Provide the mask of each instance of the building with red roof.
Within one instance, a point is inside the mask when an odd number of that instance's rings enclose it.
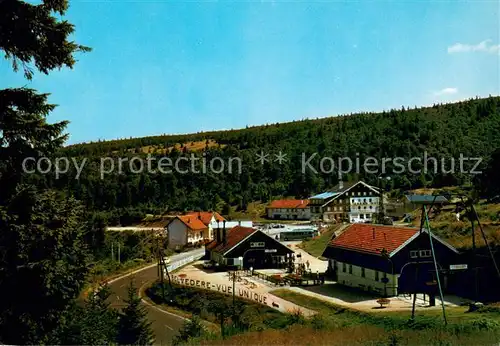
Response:
[[[236,226],[230,229],[222,228],[215,234],[215,239],[206,245],[206,254],[209,259],[224,267],[231,267],[235,266],[242,269],[247,269],[252,268],[256,269],[271,268],[285,268],[287,261],[293,260],[294,251],[261,231],[254,228],[240,226]]]
[[[286,200],[275,200],[270,203],[266,208],[268,218],[273,219],[305,220],[310,220],[310,215],[309,200],[294,200],[288,199]]]
[[[179,215],[172,219],[165,227],[169,242],[169,247],[174,248],[189,245],[194,245],[209,241],[213,239],[213,231],[212,224],[217,221],[222,222],[226,220],[221,215],[216,212],[190,212],[183,215]]]
[[[451,264],[458,263],[458,253],[456,249],[434,235],[429,236],[429,232],[425,229],[421,231],[416,228],[386,226],[367,224],[352,224],[339,235],[331,239],[322,256],[329,259],[329,268],[332,272],[335,280],[342,284],[364,290],[392,296],[402,293],[415,292],[432,294],[434,286],[430,287],[425,283],[435,282],[435,271],[432,248],[442,275],[446,276]],[[447,279],[443,278],[442,282],[447,282]]]

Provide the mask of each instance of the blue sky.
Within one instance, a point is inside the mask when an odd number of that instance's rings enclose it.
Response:
[[[105,1],[74,1],[65,17],[76,26],[75,41],[93,48],[93,52],[79,55],[75,68],[52,72],[48,77],[38,73],[30,83],[20,73],[12,73],[9,60],[0,60],[0,88],[28,86],[51,94],[49,101],[60,105],[49,117],[50,121],[69,119],[70,144],[87,141],[234,128],[299,119],[322,117],[360,111],[377,111],[393,107],[426,105],[478,96],[498,95],[500,89],[499,52],[499,6],[497,1],[377,1],[269,2]]]

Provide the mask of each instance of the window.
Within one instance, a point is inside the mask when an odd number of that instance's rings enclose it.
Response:
[[[372,199],[370,197],[369,202],[370,203],[372,203]]]
[[[418,256],[418,251],[414,250],[413,250],[411,251],[410,252],[410,258],[417,258]]]
[[[203,231],[199,232],[199,237],[202,238],[203,238]]]
[[[361,192],[358,192],[357,195],[360,196],[361,196]]]
[[[421,258],[422,257],[431,257],[432,255],[431,250],[420,250],[419,254]]]
[[[361,275],[364,279],[365,275],[365,268],[362,267],[361,270]]]
[[[227,265],[234,265],[234,259],[232,258],[228,258],[227,261]]]
[[[375,281],[379,281],[379,272],[377,271],[375,271]]]
[[[369,209],[372,209],[372,206],[370,204]]]
[[[349,274],[352,274],[353,270],[352,266],[353,265],[349,264]]]
[[[364,219],[364,214],[360,214],[360,219]]]
[[[363,192],[363,196],[366,196],[366,192]]]
[[[347,267],[346,263],[343,263],[342,266],[342,270],[345,274],[346,270],[346,266]]]

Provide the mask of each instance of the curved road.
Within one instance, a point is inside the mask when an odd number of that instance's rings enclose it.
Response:
[[[184,323],[184,318],[159,309],[155,306],[150,305],[143,302],[148,314],[148,318],[152,323],[152,328],[156,336],[155,345],[170,345],[173,338]],[[111,302],[111,306],[120,309],[126,305],[127,291],[130,281],[133,278],[138,289],[146,283],[158,278],[158,269],[156,264],[155,264],[134,272],[130,274],[110,281],[108,286],[112,289]],[[170,257],[170,266],[182,260],[193,255],[199,255],[204,253],[204,249],[197,249],[191,251],[174,255]]]

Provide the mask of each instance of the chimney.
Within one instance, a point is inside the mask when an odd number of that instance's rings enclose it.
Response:
[[[219,220],[217,220],[217,227],[215,231],[216,231],[215,237],[216,241],[216,243],[220,243],[220,235],[219,237],[220,229]]]
[[[226,222],[227,221],[223,220],[223,233],[222,238],[223,238],[222,240],[225,245],[227,242],[226,227]]]
[[[343,182],[341,179],[339,182],[339,190],[342,190],[344,186],[343,183]]]
[[[373,238],[374,240],[376,236],[375,229],[376,228],[373,228]]]

